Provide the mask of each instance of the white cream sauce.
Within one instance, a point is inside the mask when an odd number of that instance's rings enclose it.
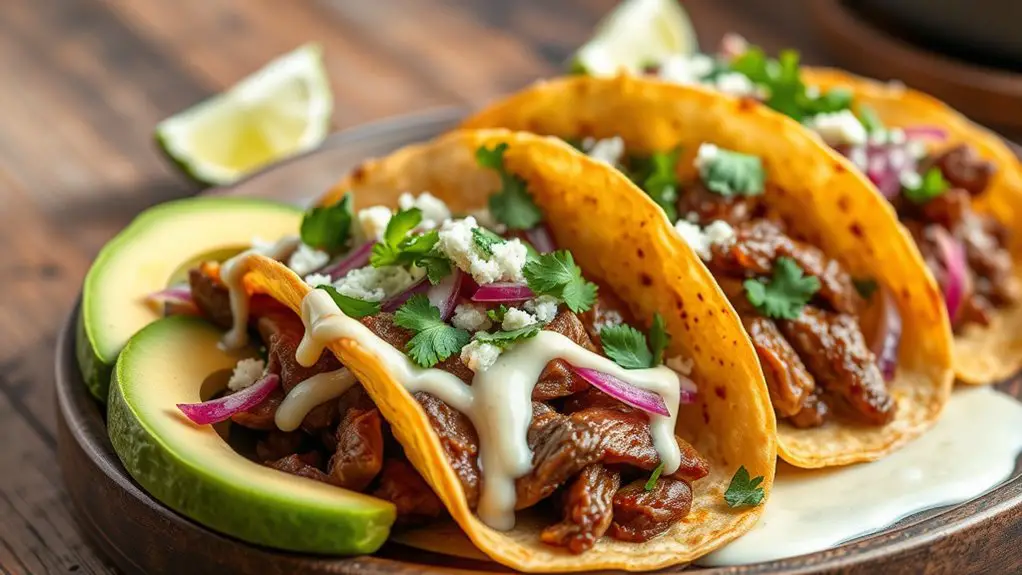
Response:
[[[680,467],[680,452],[674,433],[679,404],[680,386],[678,376],[667,367],[633,370],[625,370],[606,358],[586,350],[560,334],[544,331],[506,351],[490,369],[475,375],[471,387],[444,370],[419,368],[403,353],[379,338],[360,322],[344,315],[326,292],[314,289],[302,301],[302,318],[307,330],[295,354],[299,363],[306,366],[314,365],[328,343],[340,338],[352,338],[377,357],[382,366],[411,393],[422,391],[432,394],[467,416],[474,425],[480,441],[480,467],[484,478],[477,513],[480,519],[495,529],[508,530],[515,525],[515,479],[528,473],[532,467],[532,454],[525,439],[532,415],[531,394],[541,372],[549,361],[560,358],[574,365],[606,372],[635,386],[662,395],[671,416],[651,415],[651,434],[667,475]]]
[[[338,398],[351,388],[357,381],[353,373],[345,367],[334,371],[317,374],[301,382],[289,391],[275,413],[275,424],[282,431],[292,431],[298,428],[304,419],[314,408],[331,400]]]
[[[781,464],[762,518],[751,531],[723,548],[700,559],[698,564],[710,566],[740,565],[789,557],[828,549],[848,540],[880,530],[915,512],[968,500],[979,495],[1008,478],[1014,469],[1022,446],[1022,403],[988,387],[955,390],[941,418],[933,429],[900,450],[877,462],[823,470],[802,470]]]
[[[248,333],[249,299],[242,285],[242,280],[250,268],[253,255],[260,255],[277,260],[281,260],[293,252],[301,243],[299,236],[285,236],[280,239],[268,249],[253,248],[245,251],[223,263],[220,270],[220,276],[222,281],[228,289],[233,321],[232,327],[223,338],[222,345],[229,350],[239,349],[248,343]]]

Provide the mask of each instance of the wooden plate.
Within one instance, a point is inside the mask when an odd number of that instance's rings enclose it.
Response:
[[[805,3],[819,30],[820,37],[840,61],[854,72],[881,79],[899,79],[911,87],[934,95],[979,122],[998,127],[1012,136],[1022,135],[1022,73],[978,65],[933,51],[909,41],[901,30],[858,3],[845,0],[813,0]],[[939,3],[932,3],[934,11],[941,9]]]
[[[508,571],[494,564],[453,558],[390,544],[373,556],[333,558],[294,554],[258,547],[212,532],[163,506],[140,488],[123,469],[109,442],[101,408],[89,395],[79,373],[74,353],[77,306],[66,322],[57,344],[56,381],[59,456],[64,480],[80,526],[93,543],[122,570],[130,574],[185,573],[192,575],[243,573],[304,575],[346,573],[487,573]],[[740,567],[686,570],[706,575],[769,573],[918,573],[927,566],[945,573],[984,572],[1005,573],[1022,572],[1022,556],[1018,546],[1022,536],[1022,464],[1009,480],[987,494],[966,503],[916,514],[877,534],[826,551],[800,557]],[[426,139],[453,126],[464,111],[447,109],[365,126],[333,136],[322,149],[289,161],[217,193],[240,194],[300,201],[315,197],[361,159],[385,153],[404,144]],[[1022,381],[1015,380],[999,386],[1007,392],[1022,399]]]

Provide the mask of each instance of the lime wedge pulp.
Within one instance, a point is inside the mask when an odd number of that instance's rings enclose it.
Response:
[[[333,103],[330,87],[319,46],[310,44],[301,47],[272,61],[228,90],[161,122],[156,128],[155,135],[159,146],[192,177],[209,184],[223,184],[230,183],[255,170],[279,159],[314,148],[322,142],[328,132]]]
[[[687,14],[677,0],[626,0],[621,3],[600,22],[593,37],[576,52],[572,65],[577,71],[598,76],[614,75],[623,70],[634,73],[640,71],[644,64],[660,61],[667,56],[679,54],[684,55],[692,54],[698,50],[698,42],[692,25]]]

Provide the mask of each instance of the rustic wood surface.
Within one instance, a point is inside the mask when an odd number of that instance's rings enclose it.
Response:
[[[113,573],[112,568],[85,544],[73,520],[57,467],[52,377],[55,336],[96,251],[140,210],[159,202],[192,194],[198,190],[169,166],[150,142],[155,122],[227,87],[274,56],[312,39],[323,44],[336,98],[334,128],[445,104],[478,104],[555,71],[615,0],[351,0],[282,2],[270,0],[5,0],[0,11],[0,268],[0,524],[0,573]],[[693,0],[686,3],[706,46],[733,28],[771,51],[788,45],[800,49],[809,63],[828,62],[801,3],[791,0],[778,2]]]

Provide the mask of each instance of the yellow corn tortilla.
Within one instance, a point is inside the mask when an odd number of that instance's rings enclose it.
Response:
[[[400,193],[430,191],[458,214],[485,207],[489,195],[500,188],[496,173],[478,167],[473,154],[478,147],[509,143],[505,157],[508,170],[525,180],[559,247],[570,250],[588,278],[611,287],[647,325],[657,310],[664,316],[671,339],[667,356],[681,355],[694,361],[693,378],[700,387],[697,402],[681,408],[677,433],[691,442],[710,462],[711,475],[694,483],[691,514],[662,535],[642,544],[601,538],[591,550],[577,556],[539,541],[540,528],[561,518],[549,513],[544,524],[521,512],[515,530],[499,532],[483,524],[468,507],[461,485],[420,405],[389,373],[385,364],[354,340],[338,339],[328,347],[356,374],[386,418],[410,459],[445,504],[461,531],[438,524],[401,536],[401,542],[453,555],[473,556],[473,545],[496,562],[524,571],[561,572],[604,569],[649,570],[690,561],[745,533],[759,518],[762,507],[729,508],[722,498],[732,476],[741,464],[754,476],[765,476],[763,486],[768,492],[772,484],[776,452],[774,415],[755,353],[737,317],[710,275],[687,246],[670,240],[673,230],[661,210],[612,168],[589,159],[558,140],[499,130],[456,132],[426,144],[407,147],[383,159],[370,161],[353,171],[321,201],[332,204],[349,191],[354,192],[357,209],[379,204],[396,207]],[[245,281],[250,290],[267,293],[297,311],[310,288],[290,270],[269,259],[260,257]]]
[[[937,99],[899,84],[883,83],[831,69],[804,69],[803,78],[807,85],[815,85],[824,90],[844,86],[853,90],[855,105],[867,105],[874,109],[884,124],[890,127],[935,126],[948,132],[948,142],[934,144],[943,148],[961,143],[969,144],[985,159],[995,164],[998,170],[987,191],[973,202],[978,210],[993,215],[1013,232],[1009,248],[1013,257],[1015,275],[1022,281],[1022,166],[1017,157],[997,135],[973,123]],[[958,380],[970,384],[986,384],[998,382],[1016,373],[1022,366],[1022,301],[1012,307],[996,310],[990,326],[968,325],[954,338],[954,368]]]
[[[894,422],[882,427],[854,425],[835,418],[819,428],[798,429],[784,422],[778,422],[778,452],[786,461],[800,467],[820,467],[876,460],[925,431],[936,421],[949,396],[952,383],[951,334],[940,291],[907,232],[899,225],[893,209],[851,164],[794,121],[750,99],[736,99],[707,89],[633,77],[599,78],[576,76],[541,82],[486,109],[463,122],[466,128],[502,127],[567,138],[593,137],[597,138],[622,137],[627,152],[650,153],[682,146],[679,168],[683,180],[695,177],[692,160],[699,143],[707,142],[760,157],[767,174],[766,199],[777,209],[790,227],[844,265],[856,277],[871,277],[890,290],[895,298],[904,323],[896,376],[888,385],[899,407]],[[675,233],[664,241],[685,244]]]

